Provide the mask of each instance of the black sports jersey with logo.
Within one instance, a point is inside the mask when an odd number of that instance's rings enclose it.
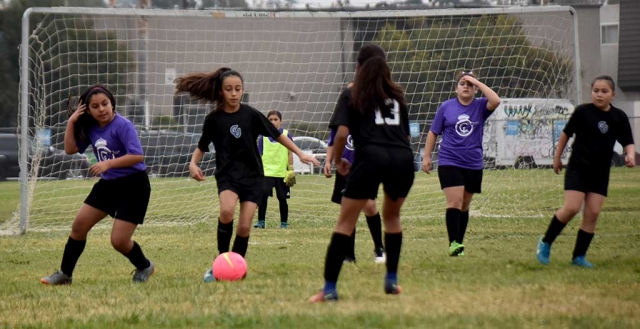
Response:
[[[233,179],[248,179],[263,176],[263,167],[256,141],[259,135],[269,136],[275,139],[280,136],[280,132],[272,125],[264,115],[254,108],[245,104],[241,104],[239,110],[233,113],[228,113],[221,110],[217,110],[209,114],[205,119],[202,130],[202,135],[197,147],[204,152],[209,152],[208,145],[213,142],[216,154],[216,177],[223,175]]]
[[[613,148],[616,140],[624,147],[633,143],[633,138],[629,121],[627,115],[621,110],[612,106],[609,111],[604,111],[598,108],[592,103],[577,105],[563,132],[570,137],[575,135],[568,167],[571,169],[592,169],[601,170],[610,167],[613,152]]]
[[[354,147],[356,151],[370,145],[374,145],[396,147],[410,149],[410,144],[408,139],[409,131],[408,112],[406,108],[401,108],[396,100],[390,100],[390,104],[389,109],[384,111],[376,110],[374,114],[363,114],[351,106],[351,93],[350,89],[345,89],[341,94],[330,122],[330,128],[336,129],[341,125],[349,127],[349,131],[353,138]]]

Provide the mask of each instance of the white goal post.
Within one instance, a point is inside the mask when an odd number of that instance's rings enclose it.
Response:
[[[432,119],[440,103],[454,96],[453,76],[461,69],[471,69],[503,98],[532,100],[539,108],[552,107],[558,101],[575,103],[581,99],[576,12],[571,7],[545,6],[423,10],[286,11],[197,11],[85,8],[29,8],[24,14],[22,25],[20,104],[20,204],[12,219],[0,218],[0,231],[11,234],[69,228],[75,213],[95,182],[85,171],[93,161],[90,149],[83,155],[55,157],[60,153],[66,122],[66,100],[93,84],[104,84],[116,95],[117,111],[138,127],[153,190],[146,221],[150,225],[183,225],[216,219],[218,206],[213,176],[202,184],[188,179],[188,160],[198,139],[202,121],[210,107],[174,93],[173,78],[191,72],[207,72],[225,66],[238,70],[245,78],[245,101],[265,113],[273,109],[283,112],[283,124],[294,136],[309,137],[306,151],[321,155],[328,136],[327,124],[340,91],[353,77],[356,53],[365,43],[376,43],[385,48],[394,77],[405,89],[409,106],[413,149],[416,155],[416,171],[420,166],[422,148]],[[561,179],[537,168],[536,157],[549,157],[524,145],[518,148],[517,161],[499,167],[488,157],[483,192],[474,202],[472,216],[536,217],[549,214],[552,208],[560,205]],[[335,219],[338,210],[329,200],[334,185],[314,168],[306,171],[292,190],[289,209],[293,220],[323,221]],[[503,120],[494,120],[491,129],[514,129],[515,133],[553,145],[557,120],[567,120],[567,113],[537,116],[535,110],[526,113],[500,108],[510,114]],[[437,177],[418,175],[402,218],[442,217],[444,204]],[[213,153],[201,165],[209,177],[215,165]],[[486,149],[503,145],[486,136],[492,132],[485,129]],[[277,202],[270,202],[269,221],[276,222]]]

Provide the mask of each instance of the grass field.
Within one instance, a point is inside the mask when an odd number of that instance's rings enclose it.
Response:
[[[338,286],[342,301],[320,305],[308,304],[307,299],[321,287],[324,257],[338,207],[325,205],[329,192],[306,192],[293,195],[291,210],[291,229],[253,230],[247,256],[249,275],[243,282],[204,284],[201,277],[212,260],[215,249],[214,217],[217,204],[208,191],[208,216],[179,225],[154,225],[169,221],[160,210],[151,211],[147,219],[149,225],[141,226],[134,237],[157,266],[157,272],[147,284],[131,284],[132,267],[125,258],[111,248],[107,229],[98,229],[90,233],[87,247],[76,268],[73,285],[62,287],[41,286],[38,279],[58,268],[74,209],[69,210],[70,218],[32,223],[35,229],[22,236],[0,237],[0,327],[13,328],[155,328],[162,327],[181,328],[208,327],[231,328],[516,328],[640,328],[640,220],[640,169],[615,168],[612,172],[610,196],[606,201],[588,257],[597,267],[590,270],[573,267],[569,262],[580,218],[570,223],[554,245],[551,265],[543,268],[535,259],[536,239],[548,226],[549,216],[562,199],[561,178],[548,179],[548,171],[530,171],[525,182],[512,171],[486,172],[483,196],[477,200],[480,210],[471,219],[465,243],[466,257],[450,258],[447,254],[443,199],[437,188],[437,177],[419,174],[415,185],[430,188],[416,188],[407,205],[403,249],[398,277],[405,294],[387,297],[382,291],[383,265],[374,265],[371,239],[364,223],[358,224],[357,265],[345,264]],[[0,221],[9,218],[19,200],[19,185],[15,182],[2,182],[0,186]],[[156,208],[170,201],[186,202],[189,197],[168,195],[155,201]],[[271,201],[267,225],[276,226],[277,202]],[[87,185],[79,188],[86,190],[92,182],[59,182],[63,184]],[[64,202],[52,202],[48,209],[60,211]],[[306,181],[318,178],[299,177],[299,185]],[[172,181],[152,181],[152,187]],[[181,214],[171,224],[180,224]],[[326,187],[330,189],[330,180],[324,180]],[[294,202],[296,197],[306,200]]]

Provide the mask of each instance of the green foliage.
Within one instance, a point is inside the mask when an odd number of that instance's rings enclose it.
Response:
[[[21,22],[23,13],[27,8],[34,7],[72,6],[95,7],[104,7],[105,3],[101,0],[11,0],[6,8],[0,11],[0,105],[0,126],[16,126],[19,100],[19,82],[20,78],[19,59],[19,46],[21,42]],[[39,20],[36,16],[31,21],[31,27],[32,29]]]
[[[520,98],[533,97],[566,97],[568,85],[572,82],[572,74],[573,62],[568,58],[560,57],[545,44],[535,45],[529,40],[520,22],[516,17],[504,15],[484,15],[480,16],[458,16],[400,19],[389,22],[373,36],[373,42],[378,43],[388,52],[388,60],[396,80],[404,82],[409,102],[417,105],[412,107],[411,112],[420,120],[431,119],[441,102],[454,96],[454,76],[460,69],[472,69],[479,73],[479,78],[502,97]]]
[[[93,20],[87,17],[56,15],[46,15],[40,22],[37,29],[30,38],[31,64],[31,87],[44,93],[32,92],[34,97],[45,97],[39,99],[35,108],[48,111],[46,125],[55,125],[67,119],[64,114],[67,96],[80,95],[86,87],[95,84],[105,85],[116,97],[116,104],[124,104],[128,85],[131,89],[131,81],[130,72],[135,72],[135,53],[129,50],[126,43],[119,42],[115,33],[106,29],[96,28]]]

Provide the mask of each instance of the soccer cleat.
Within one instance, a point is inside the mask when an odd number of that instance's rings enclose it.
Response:
[[[594,265],[586,260],[585,256],[579,256],[574,258],[573,258],[571,262],[572,264],[580,267],[589,268],[593,268],[594,266]]]
[[[403,293],[402,292],[402,288],[397,283],[397,281],[385,280],[384,289],[385,293],[387,294],[391,294],[395,295]]]
[[[263,220],[259,220],[254,226],[254,228],[265,229],[265,221]]]
[[[384,249],[380,248],[374,250],[374,256],[375,254],[374,263],[377,264],[384,264],[386,261],[386,254],[384,253]]]
[[[72,283],[72,278],[60,271],[59,270],[49,276],[44,277],[40,279],[40,283],[47,285],[68,285]]]
[[[347,263],[351,263],[355,264],[356,263],[356,259],[355,256],[345,256],[344,261],[342,262]]]
[[[150,261],[149,260],[150,266],[142,270],[140,270],[136,269],[132,279],[133,282],[138,283],[143,283],[147,281],[148,281],[149,277],[153,275],[155,272],[155,268],[154,264]]]
[[[454,241],[450,243],[449,251],[449,255],[452,256],[457,256],[464,251],[464,245],[460,244],[455,241]]]
[[[289,226],[288,222],[281,222],[281,224],[280,228],[284,229],[288,229],[289,227]]]
[[[318,294],[314,295],[309,298],[309,302],[314,303],[318,303],[336,301],[338,300],[338,295],[336,291],[334,291],[327,293],[320,291]]]
[[[539,262],[544,265],[548,265],[550,262],[550,251],[551,245],[545,242],[544,242],[541,237],[538,242],[536,256]]]
[[[205,273],[203,279],[204,282],[208,283],[216,281],[216,280],[213,274],[212,267],[210,267]]]

